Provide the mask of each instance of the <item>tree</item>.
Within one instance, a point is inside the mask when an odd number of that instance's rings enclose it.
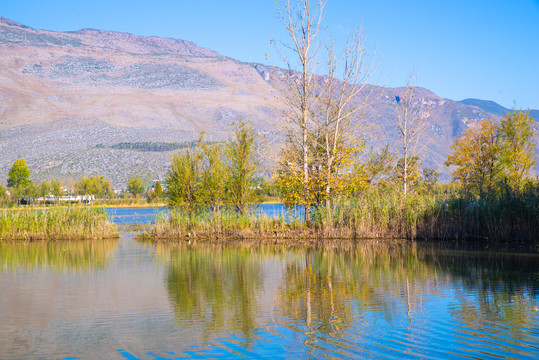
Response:
[[[211,207],[215,211],[219,211],[220,207],[223,203],[225,195],[225,184],[227,180],[227,169],[223,161],[222,156],[223,148],[221,144],[217,143],[202,143],[205,159],[204,170],[203,168],[201,179],[201,197],[203,202]]]
[[[493,120],[485,119],[478,123],[476,127],[466,130],[451,146],[451,151],[445,164],[449,166],[453,165],[457,167],[452,173],[453,178],[463,182],[464,188],[468,191],[477,191],[482,197],[487,189],[491,189],[499,178],[500,172],[499,150],[497,125]]]
[[[406,198],[408,190],[408,186],[410,178],[410,172],[416,170],[417,155],[420,145],[420,140],[424,133],[427,125],[425,120],[428,115],[423,108],[421,99],[416,99],[415,89],[412,85],[414,78],[410,78],[407,83],[404,95],[395,97],[396,103],[396,111],[397,115],[396,124],[398,130],[400,141],[399,148],[402,158],[401,170],[402,174],[398,177],[402,180],[404,198]]]
[[[501,167],[507,180],[510,185],[519,187],[526,176],[536,163],[535,152],[534,127],[536,126],[534,119],[529,115],[529,111],[526,112],[513,110],[512,112],[506,114],[504,118],[500,121],[498,128]]]
[[[136,177],[129,180],[128,185],[128,191],[133,195],[131,196],[137,197],[145,192],[145,187],[143,181],[138,177]]]
[[[281,92],[283,102],[287,108],[287,132],[286,145],[281,154],[280,167],[275,179],[284,196],[285,204],[290,205],[299,204],[305,206],[305,221],[310,222],[312,204],[325,201],[329,206],[330,198],[344,189],[344,174],[350,172],[352,161],[356,156],[358,148],[351,135],[351,120],[354,114],[361,107],[356,104],[357,96],[365,86],[366,74],[362,59],[363,51],[362,37],[357,32],[344,50],[342,58],[337,56],[332,43],[325,47],[328,51],[326,76],[317,76],[319,53],[322,43],[319,38],[319,34],[323,27],[322,16],[326,5],[325,1],[316,1],[316,6],[311,6],[311,0],[301,0],[293,5],[287,0],[280,14],[291,41],[289,45],[283,45],[292,55],[280,54],[289,69],[281,79],[285,89]]]
[[[38,182],[28,181],[23,185],[20,185],[18,188],[20,196],[28,203],[35,200],[35,199],[39,197],[40,191],[40,187]]]
[[[161,185],[159,181],[156,181],[154,188],[154,195],[156,199],[160,198],[163,194],[163,190]]]
[[[227,183],[227,190],[231,203],[239,213],[244,214],[245,204],[252,200],[254,196],[254,191],[251,186],[256,167],[255,150],[254,142],[256,136],[250,123],[246,123],[240,119],[235,125],[234,137],[226,143],[225,151],[229,176]]]
[[[62,182],[54,179],[51,182],[51,191],[53,196],[58,200],[63,194],[62,186]]]
[[[173,156],[172,162],[166,177],[167,186],[166,193],[168,204],[171,207],[185,206],[191,214],[198,201],[198,189],[200,185],[201,170],[203,155],[198,149],[188,148],[182,153],[178,153]]]
[[[416,185],[420,179],[420,165],[419,167],[420,159],[416,156],[412,156],[407,159],[401,158],[398,161],[395,170],[395,174],[398,179],[408,187]]]
[[[51,183],[47,181],[43,181],[41,184],[40,189],[40,195],[45,201],[46,196],[50,195],[51,191]]]
[[[426,168],[425,168],[422,173],[423,181],[430,190],[432,190],[437,183],[438,181],[439,175],[434,169]]]
[[[536,162],[535,153],[534,127],[535,123],[528,112],[514,111],[508,114],[498,123],[491,119],[485,119],[478,123],[476,127],[466,130],[455,142],[451,147],[452,151],[446,162],[447,166],[455,165],[457,169],[452,173],[454,179],[462,181],[466,190],[478,193],[482,197],[488,191],[496,189],[501,182],[513,187],[520,187],[522,182]]]
[[[351,189],[347,186],[348,176],[346,176],[358,161],[359,155],[364,149],[364,142],[354,137],[353,127],[356,113],[363,109],[368,100],[370,93],[364,95],[363,99],[359,102],[358,95],[366,90],[366,83],[371,74],[366,69],[363,58],[364,52],[363,36],[357,30],[347,44],[341,56],[337,56],[332,43],[327,47],[328,53],[327,72],[321,91],[318,95],[320,104],[315,115],[317,136],[313,139],[316,143],[315,159],[318,182],[322,187],[322,195],[320,201],[325,200],[327,207],[335,195],[346,193]]]
[[[294,7],[286,0],[281,16],[292,43],[286,47],[294,52],[294,58],[282,56],[288,67],[288,74],[282,78],[286,82],[287,91],[282,98],[288,109],[288,116],[289,124],[288,128],[287,147],[283,152],[281,164],[284,168],[280,173],[294,183],[300,193],[295,196],[305,208],[305,221],[310,222],[310,212],[312,180],[309,173],[312,160],[309,151],[309,137],[311,132],[313,107],[316,101],[315,87],[316,89],[315,77],[317,65],[317,54],[320,46],[317,36],[322,26],[322,14],[325,7],[325,2],[318,2],[313,12],[309,0],[303,0]],[[298,63],[295,67],[292,59]]]
[[[29,181],[30,171],[28,167],[24,158],[22,158],[15,161],[10,170],[8,174],[8,179],[7,186],[10,188],[17,188],[21,186],[25,186]]]
[[[107,179],[101,175],[95,175],[91,177],[84,176],[78,181],[74,184],[75,192],[80,195],[92,195],[98,198],[111,198],[114,194],[110,180]]]

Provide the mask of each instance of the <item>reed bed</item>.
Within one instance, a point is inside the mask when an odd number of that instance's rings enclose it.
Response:
[[[62,208],[58,207],[38,210],[32,209],[10,210],[0,210],[0,240],[7,241],[34,240],[76,240],[113,238],[118,237],[118,233],[115,227],[110,223],[106,214],[103,210],[99,209],[82,207],[74,207]]]
[[[189,214],[181,209],[171,210],[170,215],[159,218],[142,237],[156,240],[190,238],[221,239],[292,239],[300,244],[302,239],[371,239],[375,238],[392,239],[429,239],[452,240],[459,239],[472,240],[537,242],[539,238],[539,185],[533,185],[519,190],[507,189],[490,194],[482,198],[462,195],[458,192],[437,191],[411,193],[404,197],[398,189],[372,187],[366,190],[361,196],[341,199],[328,206],[313,207],[311,224],[305,224],[301,218],[271,217],[253,212],[242,215],[229,211],[203,211]]]
[[[405,198],[398,191],[372,189],[359,198],[346,199],[337,203],[330,207],[320,207],[313,222],[320,237],[384,238],[431,239],[452,240],[456,239],[502,241],[537,241],[539,237],[539,186],[522,189],[494,193],[482,198],[466,197],[456,194],[410,194]]]
[[[170,240],[186,238],[219,239],[250,239],[294,237],[301,237],[310,232],[303,221],[299,218],[290,215],[270,217],[255,210],[240,214],[228,209],[222,209],[218,211],[205,211],[189,212],[181,208],[172,208],[167,215],[161,215],[141,237],[147,240]]]

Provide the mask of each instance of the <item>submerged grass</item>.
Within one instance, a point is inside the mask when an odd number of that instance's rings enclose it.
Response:
[[[62,208],[58,207],[38,210],[32,209],[6,210],[0,210],[0,240],[7,241],[34,240],[72,240],[113,238],[118,237],[118,233],[115,227],[110,223],[104,210],[92,208],[80,207],[74,207]]]

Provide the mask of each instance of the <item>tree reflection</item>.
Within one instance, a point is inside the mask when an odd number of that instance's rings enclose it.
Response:
[[[98,270],[106,269],[111,255],[115,249],[118,241],[117,239],[101,239],[103,240],[57,241],[48,241],[16,243],[0,243],[0,269],[5,270],[14,270],[18,269],[33,270],[40,268],[48,268],[55,271],[75,271]]]
[[[478,329],[488,323],[495,323],[503,329],[511,329],[516,338],[525,338],[527,329],[533,328],[537,309],[532,295],[538,293],[536,276],[539,272],[537,257],[480,254],[461,251],[457,253],[437,247],[412,243],[389,243],[365,242],[348,249],[309,249],[299,253],[286,264],[281,287],[277,295],[277,302],[286,319],[287,326],[307,337],[306,345],[315,348],[320,336],[337,337],[358,336],[363,330],[376,328],[374,322],[381,316],[394,326],[405,326],[407,330],[400,329],[409,334],[413,333],[415,321],[425,321],[426,314],[422,306],[425,298],[436,299],[430,295],[444,296],[456,284],[461,283],[467,290],[455,292],[460,303],[449,313],[472,329]],[[374,311],[378,314],[374,317],[369,315]],[[477,294],[471,299],[469,294]]]
[[[277,301],[286,317],[294,320],[289,323],[298,332],[304,325],[309,333],[314,331],[329,334],[345,333],[349,327],[360,325],[370,326],[368,317],[361,315],[366,312],[375,311],[382,313],[387,321],[391,321],[400,301],[404,301],[408,308],[407,314],[411,317],[411,310],[420,300],[420,294],[424,293],[437,275],[418,261],[417,251],[409,246],[398,245],[393,247],[374,242],[366,242],[349,249],[307,249],[286,266],[283,282],[277,297]]]
[[[320,247],[236,246],[201,244],[157,245],[157,252],[168,265],[167,286],[177,321],[194,329],[200,329],[206,339],[215,334],[227,332],[239,333],[248,344],[252,343],[256,328],[264,327],[257,313],[273,305],[273,318],[300,336],[304,345],[312,352],[319,350],[323,343],[333,342],[338,339],[354,339],[355,344],[369,341],[375,333],[384,340],[388,329],[399,335],[409,349],[422,348],[429,326],[440,326],[440,319],[432,318],[433,308],[445,317],[465,325],[450,328],[452,332],[472,331],[476,335],[488,324],[493,328],[483,333],[490,334],[510,330],[516,339],[530,340],[529,330],[535,326],[537,309],[535,298],[539,292],[536,277],[539,272],[538,256],[509,256],[454,250],[422,243],[366,241],[349,246]],[[268,293],[264,281],[279,281],[275,292]],[[447,299],[455,299],[448,306]]]
[[[167,285],[170,298],[173,304],[176,318],[179,322],[194,326],[200,326],[206,336],[224,330],[240,330],[246,338],[251,337],[256,324],[256,317],[259,306],[257,296],[261,291],[263,286],[263,266],[261,256],[248,248],[214,245],[192,247],[188,245],[178,245],[173,247],[161,246],[157,251],[162,255],[168,253],[169,260],[167,280]]]
[[[489,332],[494,332],[501,335],[506,330],[510,331],[512,337],[521,340],[526,338],[527,330],[536,326],[537,307],[534,303],[534,298],[539,292],[539,256],[531,254],[525,255],[506,254],[481,252],[468,252],[446,251],[443,257],[439,252],[430,251],[425,256],[426,262],[430,264],[434,263],[450,275],[454,281],[461,281],[463,288],[457,290],[458,305],[452,311],[453,316],[460,322],[466,324],[466,329],[480,332],[489,326]],[[493,323],[502,324],[499,329],[490,327]]]

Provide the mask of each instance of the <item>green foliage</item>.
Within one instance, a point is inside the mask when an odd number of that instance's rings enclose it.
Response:
[[[7,203],[9,199],[8,200],[8,196],[6,188],[2,185],[0,185],[0,205],[3,205]]]
[[[241,214],[244,210],[246,204],[254,200],[254,190],[252,182],[256,166],[254,155],[254,144],[255,134],[250,124],[239,121],[236,125],[234,137],[225,144],[203,142],[200,138],[201,148],[188,148],[183,152],[174,155],[171,166],[166,176],[167,186],[166,194],[169,207],[186,207],[189,214],[198,209],[204,210],[208,206],[218,211],[223,204],[231,204]],[[222,159],[226,155],[226,162]]]
[[[130,150],[148,152],[162,152],[173,151],[187,148],[191,148],[195,147],[199,145],[199,141],[191,141],[189,142],[176,143],[158,142],[124,142],[112,145],[111,148],[113,149],[126,150]],[[104,147],[101,143],[96,147]]]
[[[25,186],[29,181],[30,171],[28,167],[24,158],[16,160],[12,166],[8,174],[8,179],[7,186],[11,188],[17,188],[21,186]]]
[[[61,197],[63,194],[62,186],[62,182],[57,180],[53,179],[50,184],[50,190],[52,195],[57,198]]]
[[[205,157],[205,162],[200,179],[201,183],[200,192],[201,190],[201,201],[212,208],[213,210],[218,211],[225,199],[225,186],[228,175],[228,169],[226,168],[222,158],[222,145],[218,143],[213,143],[211,144],[204,144],[202,145]]]
[[[426,168],[425,167],[422,174],[423,182],[431,189],[436,185],[438,181],[439,175],[434,169]]]
[[[166,178],[167,185],[166,194],[169,207],[183,206],[188,208],[190,213],[198,203],[199,198],[198,189],[200,185],[201,168],[203,159],[203,153],[198,149],[187,148],[184,152],[175,154],[172,160],[171,166],[168,171]]]
[[[256,167],[255,150],[254,144],[255,138],[255,134],[250,123],[246,123],[241,120],[235,126],[235,133],[233,139],[228,141],[225,148],[225,152],[227,159],[227,165],[229,176],[227,183],[227,190],[230,202],[240,214],[244,212],[245,204],[253,200],[254,196],[254,190],[251,185]]]
[[[98,198],[112,198],[114,194],[110,180],[105,178],[101,175],[94,175],[96,176],[88,177],[84,176],[78,181],[74,185],[76,193],[80,195],[92,195]]]
[[[145,187],[143,181],[138,177],[136,177],[129,180],[128,185],[128,191],[135,197],[137,197],[144,193],[145,189]]]
[[[162,198],[163,194],[163,190],[161,185],[159,181],[156,181],[156,182],[153,189],[149,190],[147,193],[147,201],[151,203],[151,202],[155,202],[160,200]]]
[[[50,194],[51,190],[51,183],[47,181],[43,181],[41,184],[40,189],[40,194],[39,192],[40,197],[44,198]]]

